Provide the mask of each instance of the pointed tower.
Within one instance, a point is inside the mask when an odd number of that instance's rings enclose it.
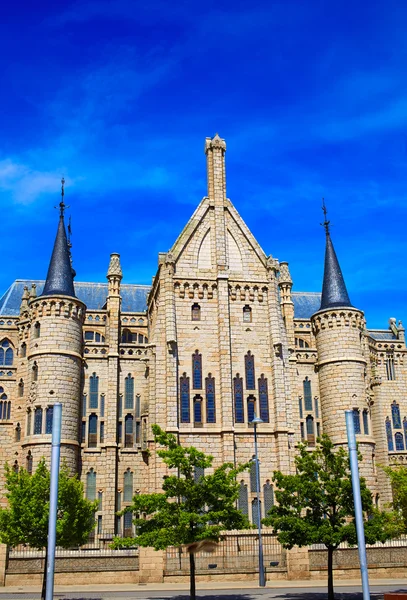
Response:
[[[325,216],[324,226],[326,234],[326,244],[323,286],[320,310],[312,316],[313,332],[316,338],[318,357],[317,367],[318,371],[323,430],[336,445],[347,445],[346,425],[344,411],[349,409],[354,411],[354,420],[359,448],[363,455],[364,459],[360,466],[361,474],[366,477],[369,486],[373,490],[376,486],[373,460],[375,448],[372,432],[366,374],[365,331],[365,321],[363,312],[355,308],[351,304],[342,273],[332,242],[324,203],[323,208]]]
[[[77,472],[80,443],[78,435],[82,373],[82,356],[83,336],[82,329],[86,307],[75,296],[69,246],[64,225],[64,180],[62,180],[62,199],[60,205],[60,214],[57,232],[46,281],[42,294],[36,298],[35,290],[30,295],[29,305],[30,311],[30,333],[27,351],[28,369],[27,419],[23,446],[34,463],[34,468],[42,456],[50,460],[52,425],[52,405],[56,402],[62,402],[61,456],[72,472]]]

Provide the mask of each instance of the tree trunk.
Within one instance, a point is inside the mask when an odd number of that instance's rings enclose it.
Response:
[[[45,553],[44,569],[43,574],[43,579],[41,596],[41,600],[45,600],[46,596],[46,583],[47,573],[48,553],[48,546],[46,546]]]
[[[194,553],[190,552],[189,554],[190,568],[190,600],[194,600],[196,599],[195,578],[195,557]]]
[[[334,549],[332,546],[328,546],[328,596],[328,600],[334,600],[333,574],[333,555]]]

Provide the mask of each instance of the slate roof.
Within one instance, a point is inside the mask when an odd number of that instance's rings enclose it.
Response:
[[[398,339],[393,333],[391,330],[368,330],[369,335],[374,339],[377,340],[396,340]]]
[[[16,316],[19,315],[22,294],[26,285],[30,289],[33,282],[37,287],[37,295],[41,295],[44,285],[44,280],[16,280],[0,299],[0,315]],[[77,298],[85,303],[89,310],[93,310],[102,309],[106,302],[106,298],[108,293],[108,283],[96,283],[76,282],[74,285]],[[151,287],[147,285],[125,284],[121,284],[122,308],[123,312],[144,312],[147,308],[147,297]]]
[[[321,293],[313,292],[292,292],[292,298],[294,306],[294,318],[299,319],[310,319],[312,315],[320,309],[321,299]]]

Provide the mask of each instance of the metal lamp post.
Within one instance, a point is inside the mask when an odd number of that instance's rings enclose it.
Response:
[[[257,435],[257,425],[263,423],[263,420],[259,417],[254,416],[254,417],[251,423],[254,425],[254,434],[255,454],[256,476],[257,507],[257,513],[259,545],[259,586],[264,587],[265,585],[264,563],[263,554],[262,536],[261,531],[261,521],[260,498],[260,481],[259,462],[258,458]]]

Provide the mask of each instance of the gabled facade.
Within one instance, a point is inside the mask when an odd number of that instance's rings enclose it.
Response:
[[[346,444],[344,409],[352,409],[363,459],[361,469],[378,502],[390,500],[390,491],[377,465],[407,461],[407,376],[404,328],[391,319],[389,330],[367,330],[362,310],[352,307],[327,226],[327,244],[322,301],[319,293],[293,292],[289,266],[265,254],[226,195],[225,141],[217,136],[206,140],[208,195],[204,198],[169,252],[159,255],[159,266],[151,287],[123,284],[119,254],[111,254],[106,283],[73,283],[69,244],[66,238],[62,205],[55,246],[46,282],[16,281],[0,300],[0,462],[33,469],[41,456],[50,457],[53,401],[63,402],[62,456],[73,471],[79,472],[89,498],[99,498],[98,532],[131,534],[131,518],[114,516],[130,502],[134,493],[160,490],[165,469],[155,454],[150,425],[154,422],[177,435],[181,443],[192,444],[214,456],[216,462],[246,463],[254,456],[252,418],[259,415],[264,422],[258,428],[262,515],[273,503],[272,471],[293,472],[296,446],[303,439],[312,447],[318,435],[327,431],[337,445]],[[255,471],[241,475],[239,505],[254,520],[257,513]]]

